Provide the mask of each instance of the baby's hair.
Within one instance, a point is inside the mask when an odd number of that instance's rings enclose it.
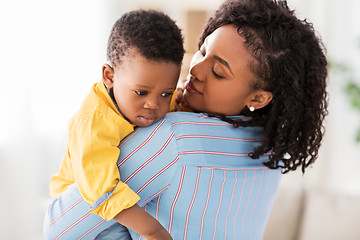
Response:
[[[107,57],[113,67],[115,67],[121,63],[123,57],[130,53],[130,49],[135,49],[144,57],[150,60],[163,61],[169,61],[177,64],[181,64],[184,55],[183,40],[181,31],[174,21],[167,15],[161,12],[153,10],[135,10],[123,14],[115,23],[112,29],[108,42],[107,53]]]
[[[328,113],[327,108],[328,102],[326,89],[327,63],[322,42],[316,35],[312,24],[305,20],[299,20],[287,5],[286,1],[266,0],[230,0],[225,2],[208,22],[200,39],[199,46],[203,44],[205,38],[222,25],[233,24],[238,28],[238,32],[245,40],[245,44],[255,60],[249,64],[249,68],[256,76],[254,88],[259,88],[273,93],[273,101],[265,107],[252,112],[245,110],[242,114],[252,117],[250,121],[235,122],[223,116],[219,116],[224,120],[232,123],[235,127],[242,126],[263,126],[265,137],[261,145],[249,155],[256,160],[261,155],[267,152],[271,153],[269,161],[264,164],[272,169],[282,168],[284,173],[295,170],[300,166],[303,171],[317,159],[319,147],[324,133],[323,120]]]

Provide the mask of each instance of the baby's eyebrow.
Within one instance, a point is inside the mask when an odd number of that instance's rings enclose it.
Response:
[[[164,91],[175,91],[177,89],[173,88],[166,88],[168,89],[164,89]]]
[[[140,84],[135,84],[135,87],[140,88],[149,88],[151,87],[146,85]]]
[[[135,86],[133,87],[142,89],[146,90],[150,90],[154,88],[154,86],[150,86],[142,84],[135,84]],[[168,87],[167,89],[166,87],[162,90],[165,91],[174,91],[177,89],[173,87]]]

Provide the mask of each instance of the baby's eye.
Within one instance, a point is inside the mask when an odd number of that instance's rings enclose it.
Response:
[[[161,96],[164,97],[168,97],[172,96],[173,92],[169,92],[167,93],[162,93]]]
[[[135,90],[134,92],[138,95],[143,96],[147,95],[148,92],[146,91],[141,91]]]

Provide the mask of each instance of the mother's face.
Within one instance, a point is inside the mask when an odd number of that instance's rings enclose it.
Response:
[[[256,107],[255,100],[257,93],[252,87],[255,83],[255,75],[251,72],[249,67],[250,63],[255,61],[246,48],[244,42],[244,38],[239,35],[235,26],[231,25],[225,25],[215,30],[212,34],[208,36],[203,44],[193,57],[190,66],[189,76],[185,85],[184,98],[185,103],[194,110],[201,112],[215,113],[227,115],[238,115],[244,108],[252,106]]]

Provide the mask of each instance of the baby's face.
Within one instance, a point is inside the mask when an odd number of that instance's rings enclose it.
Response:
[[[149,60],[137,53],[126,58],[114,69],[113,88],[114,97],[122,114],[132,123],[141,127],[146,127],[158,121],[168,112],[173,92],[175,91],[180,72],[180,65],[172,62],[160,62],[153,60]]]

